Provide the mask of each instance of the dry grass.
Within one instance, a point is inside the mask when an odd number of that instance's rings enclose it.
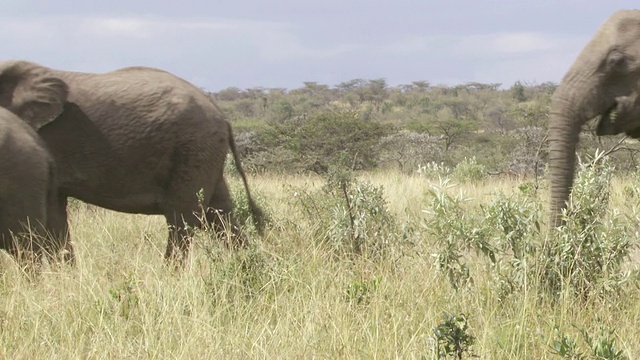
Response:
[[[11,260],[4,254],[0,287],[0,358],[297,358],[432,358],[433,327],[441,322],[443,312],[468,314],[472,334],[478,338],[473,350],[482,359],[533,359],[554,358],[549,349],[555,324],[572,333],[572,323],[595,331],[600,323],[615,329],[616,343],[633,358],[640,358],[639,291],[630,292],[625,298],[577,306],[570,298],[554,306],[539,299],[534,278],[527,290],[502,302],[493,293],[486,278],[479,277],[472,288],[455,293],[445,278],[437,273],[427,245],[386,259],[337,258],[314,239],[308,221],[303,220],[292,201],[294,194],[290,184],[308,189],[321,186],[323,180],[314,177],[268,176],[250,179],[255,193],[267,200],[275,225],[254,248],[234,254],[208,242],[202,234],[192,249],[191,264],[185,271],[176,273],[163,266],[162,257],[167,240],[162,217],[125,215],[79,204],[73,207],[71,222],[79,263],[76,269],[55,269],[32,281],[21,275]],[[372,183],[384,186],[389,208],[400,222],[421,224],[429,182],[423,178],[390,173],[364,175]],[[516,181],[492,179],[481,184],[462,187],[477,204],[489,202],[498,189],[508,193],[517,188]],[[370,284],[359,302],[350,290],[356,284]],[[623,201],[622,182],[614,184],[614,205]]]

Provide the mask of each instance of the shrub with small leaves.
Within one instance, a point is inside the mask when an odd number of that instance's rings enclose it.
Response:
[[[304,213],[312,223],[316,233],[316,238],[321,238],[339,254],[381,255],[391,248],[398,238],[398,226],[395,219],[388,209],[383,188],[354,178],[352,173],[343,167],[332,167],[328,173],[325,185],[317,192],[307,192],[302,189],[298,189],[296,198]]]
[[[358,305],[363,305],[368,304],[373,294],[377,290],[379,283],[379,279],[375,278],[371,280],[356,280],[350,283],[346,291],[346,296],[347,300],[354,303]]]
[[[579,348],[575,339],[568,335],[564,332],[557,326],[555,326],[553,336],[554,336],[550,345],[550,352],[554,355],[556,355],[564,359],[585,359],[584,355]]]
[[[406,172],[420,166],[420,164],[428,164],[432,163],[437,164],[443,160],[443,152],[440,137],[432,136],[426,133],[419,133],[406,130],[402,130],[384,137],[380,141],[380,145],[381,151],[379,157],[381,165],[394,165],[398,167],[400,171]]]
[[[477,182],[481,181],[485,179],[487,175],[486,169],[484,165],[478,163],[474,155],[473,157],[469,158],[465,157],[464,160],[457,164],[453,170],[451,174],[452,178],[462,183],[473,182]]]
[[[465,354],[472,355],[471,348],[475,342],[475,337],[469,333],[469,327],[466,314],[450,315],[445,313],[443,316],[445,321],[434,328],[434,333],[436,341],[436,358],[439,359],[451,356],[458,359],[462,359]]]
[[[499,290],[498,297],[503,298],[522,288],[526,283],[528,264],[537,254],[537,238],[540,233],[539,217],[540,207],[528,197],[519,194],[508,196],[499,193],[494,200],[484,211],[485,218],[483,222],[487,227],[487,231],[491,233],[491,238],[487,247],[493,250],[496,254],[490,254],[491,268]]]
[[[269,164],[265,164],[266,171],[271,171],[270,166],[290,172],[315,172],[321,174],[325,174],[330,166],[344,153],[348,155],[350,169],[374,169],[377,165],[380,139],[388,133],[389,127],[375,121],[364,120],[358,111],[342,110],[315,113],[276,121],[268,121],[265,127],[257,131],[257,140],[268,153],[288,154],[285,159],[268,156]]]
[[[618,348],[615,343],[614,330],[601,326],[596,337],[592,336],[586,329],[575,326],[578,330],[581,337],[588,350],[582,349],[574,338],[564,332],[556,325],[554,328],[554,336],[551,342],[550,349],[551,353],[565,359],[596,359],[619,360],[625,360],[629,359],[624,350]]]
[[[454,186],[449,184],[450,179],[441,179],[439,184],[434,185],[430,191],[431,199],[428,209],[423,211],[430,215],[425,224],[425,230],[435,242],[436,250],[435,256],[438,269],[446,274],[451,286],[457,290],[473,280],[463,256],[464,251],[474,248],[488,250],[484,242],[486,228],[477,222],[473,214],[463,210],[463,203],[470,201],[461,192],[456,196],[449,195],[449,190]]]
[[[622,263],[629,256],[631,244],[627,227],[616,210],[609,210],[610,182],[614,170],[600,152],[596,152],[594,160],[589,164],[580,163],[580,170],[573,186],[572,193],[567,208],[563,214],[567,224],[560,227],[545,252],[547,264],[543,279],[551,293],[558,294],[566,284],[576,294],[584,298],[593,294],[608,294],[618,289],[627,280],[621,270]]]
[[[617,360],[625,360],[630,359],[623,350],[618,350],[613,336],[615,332],[613,329],[608,329],[604,327],[600,327],[598,335],[596,338],[592,337],[584,328],[580,330],[581,333],[585,342],[589,347],[593,356],[598,359]]]

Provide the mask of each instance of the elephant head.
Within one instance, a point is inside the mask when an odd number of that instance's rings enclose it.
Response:
[[[51,70],[45,67],[25,61],[8,61],[0,63],[0,106],[9,110],[31,125],[36,130],[53,120],[62,112],[68,95],[68,86],[63,80],[55,76]]]
[[[638,98],[640,75],[640,10],[622,10],[613,14],[602,24],[593,37],[583,49],[562,79],[552,99],[549,124],[549,161],[551,196],[551,225],[555,227],[562,223],[561,212],[566,205],[572,186],[575,167],[575,153],[582,125],[589,120],[599,116],[596,135],[612,135],[624,133],[634,137],[640,136],[640,104]]]

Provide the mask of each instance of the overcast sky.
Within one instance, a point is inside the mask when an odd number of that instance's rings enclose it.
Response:
[[[353,79],[386,79],[389,85],[407,84],[419,80],[451,85],[473,81],[502,84],[507,87],[518,80],[536,83],[548,81],[558,82],[577,54],[602,22],[617,9],[640,7],[637,0],[384,0],[228,0],[169,1],[165,0],[111,0],[98,2],[71,0],[0,0],[0,49],[3,59],[26,59],[52,67],[69,70],[103,72],[131,65],[153,66],[168,70],[212,92],[229,87],[299,88],[308,80],[332,86]]]

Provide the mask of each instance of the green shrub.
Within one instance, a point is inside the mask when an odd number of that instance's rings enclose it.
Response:
[[[540,208],[526,192],[509,196],[499,193],[488,207],[484,211],[484,218],[483,223],[490,238],[486,247],[491,251],[484,251],[489,256],[492,274],[493,284],[498,299],[502,300],[525,287],[533,265],[539,249],[539,241],[540,227],[539,222]]]
[[[615,343],[614,330],[600,326],[597,336],[593,336],[585,329],[578,328],[580,334],[585,345],[589,348],[585,351],[572,336],[568,335],[557,326],[554,326],[554,335],[550,347],[550,353],[565,359],[596,359],[619,360],[625,360],[629,359],[624,350],[618,349]]]
[[[327,176],[326,184],[319,190],[314,192],[308,192],[301,188],[296,191],[298,203],[305,215],[312,224],[316,237],[327,243],[339,254],[354,254],[371,256],[384,254],[398,238],[398,227],[395,219],[388,209],[384,196],[384,189],[373,185],[367,182],[354,179],[349,171],[332,169]]]
[[[313,114],[308,116],[300,116],[280,121],[269,121],[267,126],[258,134],[258,139],[269,152],[283,151],[277,149],[282,149],[294,155],[287,158],[287,166],[289,171],[310,171],[320,173],[326,173],[331,165],[339,161],[342,156],[346,155],[349,159],[349,168],[354,170],[375,168],[377,164],[380,139],[387,133],[386,127],[375,121],[363,120],[356,111],[334,111]]]
[[[618,288],[626,279],[621,270],[622,263],[629,255],[631,243],[627,226],[623,223],[620,215],[617,211],[608,209],[610,194],[610,183],[614,169],[608,162],[606,157],[602,157],[602,153],[596,152],[595,159],[589,164],[580,163],[580,170],[574,183],[570,199],[563,215],[567,224],[560,226],[548,247],[546,254],[548,265],[544,274],[545,283],[553,294],[557,294],[566,286],[577,295],[583,298],[593,294],[604,294]]]
[[[434,185],[430,191],[431,201],[425,213],[430,215],[425,224],[425,229],[435,243],[436,251],[435,256],[438,269],[446,274],[449,282],[456,291],[473,280],[464,258],[464,252],[472,248],[477,240],[483,238],[482,234],[483,230],[474,220],[474,215],[463,209],[463,203],[470,201],[461,192],[456,196],[452,196],[447,192],[454,186],[449,184],[450,179],[441,179],[439,184]]]
[[[436,360],[450,356],[461,360],[466,353],[473,357],[471,349],[475,342],[475,337],[469,333],[469,327],[466,314],[461,314],[455,315],[443,314],[444,321],[433,329],[436,342]]]
[[[462,183],[471,182],[477,182],[481,181],[485,179],[487,175],[486,169],[484,165],[478,163],[475,156],[469,158],[465,157],[464,160],[457,164],[453,170],[451,174],[451,178]]]

